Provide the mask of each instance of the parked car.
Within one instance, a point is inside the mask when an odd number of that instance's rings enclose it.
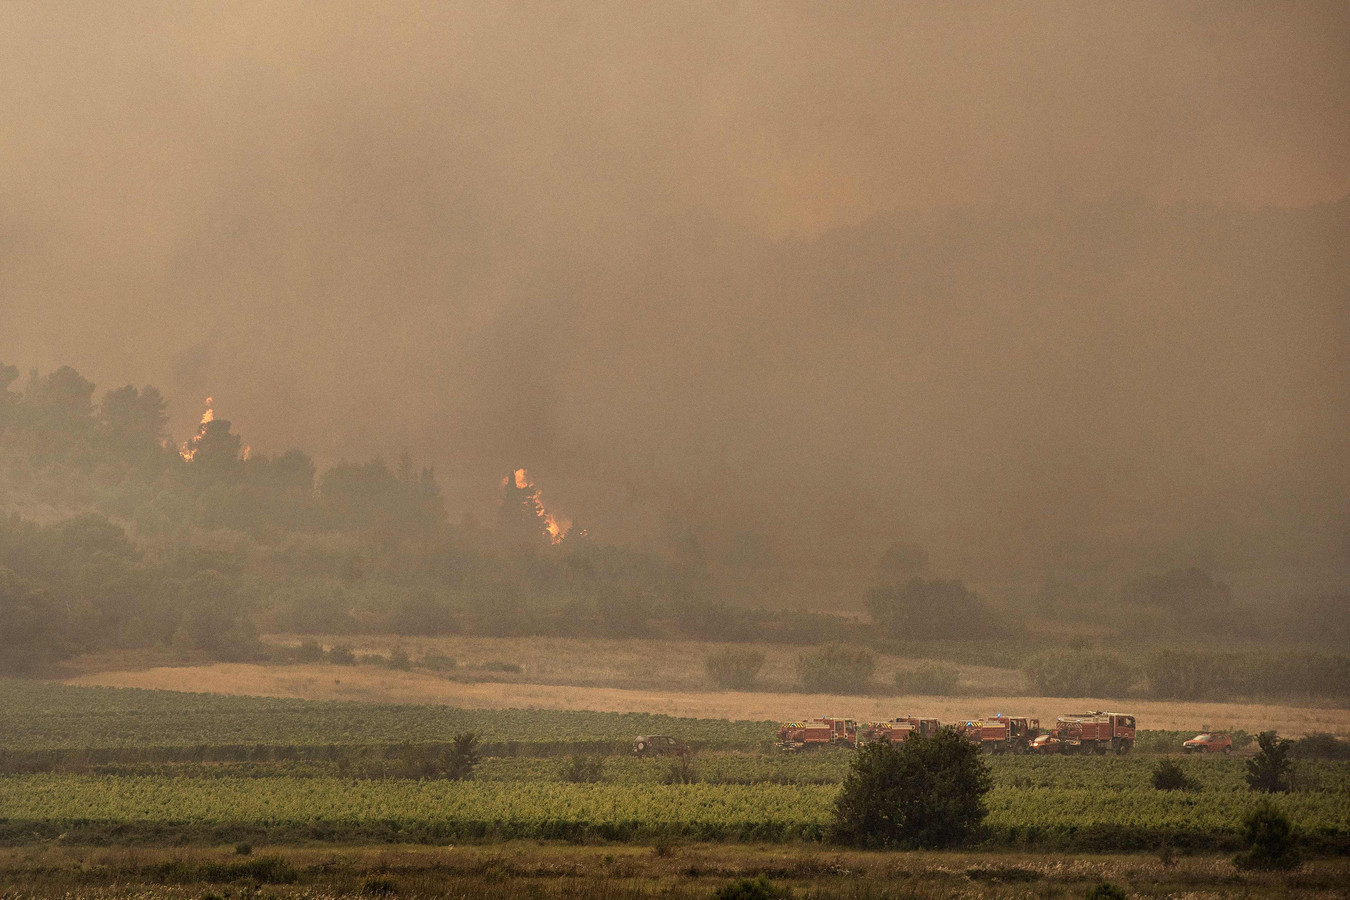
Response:
[[[1231,738],[1227,733],[1203,732],[1188,740],[1183,743],[1183,751],[1189,753],[1216,753],[1221,752],[1227,754],[1233,751],[1233,743]]]
[[[686,755],[689,751],[689,746],[674,737],[665,735],[636,736],[633,743],[634,753],[639,756]]]

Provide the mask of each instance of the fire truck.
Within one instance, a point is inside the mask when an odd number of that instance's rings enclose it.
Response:
[[[925,736],[933,736],[941,726],[937,719],[911,716],[902,716],[883,722],[869,722],[859,730],[858,744],[863,745],[885,739],[895,743],[900,743],[908,739],[911,734],[918,734]]]
[[[825,747],[844,747],[853,748],[858,745],[859,726],[856,720],[848,718],[822,717],[803,721],[785,723],[779,728],[777,744],[780,748],[787,750],[798,750]]]
[[[1038,718],[1014,717],[997,714],[987,718],[959,723],[956,727],[968,740],[982,747],[985,752],[995,754],[1010,753],[1026,753],[1030,748],[1032,743],[1041,733]]]
[[[1035,749],[1042,752],[1083,753],[1096,753],[1102,756],[1112,749],[1118,756],[1128,753],[1135,740],[1136,721],[1133,715],[1095,711],[1087,713],[1058,717],[1050,734],[1038,741]]]

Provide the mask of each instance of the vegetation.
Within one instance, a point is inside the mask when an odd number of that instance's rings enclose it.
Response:
[[[1286,739],[1280,739],[1274,731],[1266,731],[1257,736],[1259,752],[1246,762],[1246,781],[1251,790],[1272,793],[1290,791],[1289,776],[1292,763],[1290,757],[1293,746],[1292,742]]]
[[[896,673],[895,680],[896,690],[902,694],[931,695],[951,696],[958,692],[959,672],[957,667],[942,663],[929,663],[911,669],[901,670]]]
[[[762,651],[740,648],[722,648],[708,652],[705,661],[707,672],[714,684],[721,688],[740,690],[750,690],[754,688],[758,674],[765,661],[765,656]]]
[[[802,654],[797,660],[797,671],[801,689],[808,692],[825,693],[866,693],[870,687],[870,681],[876,665],[875,655],[869,650],[836,643],[826,645],[816,651]]]
[[[869,589],[866,598],[866,609],[873,620],[887,635],[910,640],[980,637],[1007,623],[999,623],[984,600],[958,580],[930,580],[914,577],[902,584],[885,584]]]
[[[1199,783],[1188,775],[1177,761],[1169,759],[1163,759],[1155,766],[1152,773],[1152,783],[1155,789],[1171,791],[1196,791],[1200,789]]]
[[[831,836],[842,843],[865,847],[933,848],[950,846],[966,839],[986,816],[984,797],[993,784],[977,747],[950,728],[942,728],[932,737],[916,734],[898,745],[883,739],[859,750],[834,806]]]
[[[1064,649],[1042,651],[1030,659],[1023,665],[1023,671],[1037,693],[1046,696],[1118,698],[1125,696],[1136,679],[1136,671],[1117,654],[1103,651]]]
[[[1279,808],[1266,801],[1249,812],[1244,820],[1243,842],[1244,850],[1234,858],[1234,862],[1240,869],[1285,870],[1297,867],[1301,860],[1294,828],[1288,816]]]

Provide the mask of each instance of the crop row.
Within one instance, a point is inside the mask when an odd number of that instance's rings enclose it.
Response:
[[[321,778],[295,779],[175,779],[39,775],[0,777],[1,835],[15,841],[27,835],[100,830],[104,837],[155,829],[223,833],[258,828],[277,836],[366,839],[377,833],[411,841],[482,837],[573,837],[582,834],[624,839],[669,835],[711,839],[820,839],[827,829],[837,788],[829,785],[733,784],[573,784],[532,781],[379,781]],[[1172,835],[1207,835],[1210,842],[1232,841],[1243,815],[1261,798],[1245,792],[1207,790],[1197,795],[1148,789],[1018,787],[1004,783],[988,796],[988,832],[1002,840],[1065,842],[1080,834]],[[1350,831],[1350,806],[1340,792],[1315,792],[1275,798],[1304,832],[1329,845],[1345,849]]]
[[[429,743],[450,741],[458,732],[474,731],[497,752],[540,752],[578,746],[599,751],[627,749],[636,734],[674,733],[697,745],[717,749],[762,747],[773,741],[775,723],[678,718],[653,714],[544,710],[471,710],[439,705],[384,704],[229,696],[135,689],[75,687],[50,683],[0,679],[0,730],[7,750],[28,751],[96,748],[366,745],[382,743]]]

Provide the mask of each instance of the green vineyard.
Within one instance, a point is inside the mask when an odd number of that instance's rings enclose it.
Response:
[[[10,843],[27,837],[64,835],[66,840],[156,838],[170,833],[207,840],[252,836],[273,840],[392,840],[427,843],[479,839],[596,837],[617,840],[677,837],[701,840],[820,840],[825,836],[837,787],[825,784],[631,783],[574,784],[540,778],[504,779],[497,777],[465,782],[402,779],[386,780],[278,777],[269,778],[37,775],[0,777],[0,834]],[[1224,847],[1235,839],[1241,816],[1260,800],[1242,789],[1237,766],[1196,766],[1208,783],[1197,793],[1156,791],[1148,784],[1145,766],[1121,765],[1109,784],[1090,786],[1086,765],[1049,773],[1018,760],[995,766],[996,784],[988,799],[987,838],[993,842],[1080,846],[1100,841],[1105,849],[1152,845],[1167,838],[1191,846]],[[1276,798],[1301,830],[1330,849],[1344,848],[1350,831],[1350,781],[1344,766],[1326,765],[1322,774],[1333,786]]]

